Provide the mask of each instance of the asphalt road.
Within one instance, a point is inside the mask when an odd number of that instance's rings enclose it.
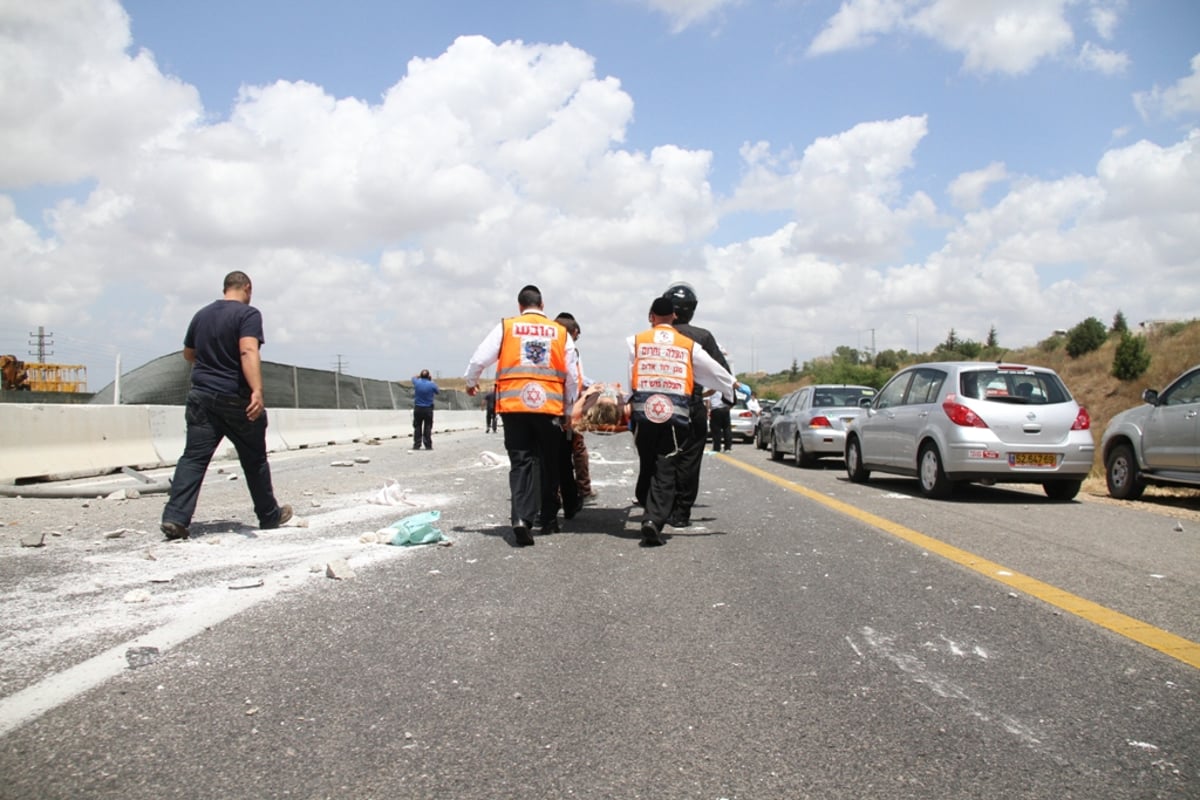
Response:
[[[193,541],[165,544],[156,530],[162,496],[119,501],[0,499],[0,582],[6,612],[0,627],[0,798],[1129,798],[1200,798],[1199,671],[1187,661],[1200,639],[1199,526],[1148,510],[1083,501],[1060,505],[1022,488],[977,487],[946,503],[919,498],[911,481],[884,478],[864,486],[847,483],[838,462],[813,471],[773,462],[750,444],[707,459],[694,528],[673,531],[665,548],[640,549],[631,499],[636,464],[629,435],[589,437],[599,501],[532,548],[514,549],[507,526],[507,472],[486,453],[503,453],[501,437],[475,431],[438,435],[433,452],[411,452],[404,441],[283,454],[273,459],[277,493],[297,506],[302,521],[276,532],[254,532],[245,484],[213,473],[203,492]],[[361,541],[365,532],[431,507],[439,510],[448,544],[403,548]],[[1135,636],[1191,646],[1167,653],[1105,625],[1105,613],[1142,623]],[[387,508],[365,502],[390,478],[402,486],[407,505]],[[356,577],[327,579],[322,565],[346,558]],[[45,548],[19,547],[20,537],[47,532]],[[159,649],[143,662],[126,653],[144,645]]]

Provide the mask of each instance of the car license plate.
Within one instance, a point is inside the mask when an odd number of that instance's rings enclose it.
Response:
[[[1055,468],[1057,462],[1057,458],[1055,454],[1051,453],[1008,453],[1008,462],[1011,467]]]

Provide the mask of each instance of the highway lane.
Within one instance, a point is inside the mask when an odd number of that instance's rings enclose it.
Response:
[[[910,495],[902,482],[853,487],[832,470],[811,473],[771,462],[748,446],[707,460],[696,528],[674,532],[663,549],[640,549],[630,498],[634,465],[630,436],[591,437],[601,501],[533,548],[516,550],[506,541],[504,472],[478,467],[480,449],[499,446],[480,431],[440,437],[433,453],[407,453],[399,443],[384,443],[361,470],[330,472],[330,454],[305,454],[279,462],[277,482],[288,492],[321,486],[327,500],[312,512],[318,539],[347,548],[362,523],[341,500],[394,476],[420,497],[437,498],[454,545],[364,561],[353,581],[302,581],[176,645],[148,667],[126,671],[7,734],[0,760],[0,797],[646,797],[661,798],[1194,797],[1198,794],[1197,670],[1022,594],[731,462],[742,460],[826,493],[844,492],[860,508],[956,545],[1048,582],[1166,625],[1172,614],[1128,588],[1133,576],[1158,567],[1141,538],[1112,536],[1089,549],[1107,512],[1084,503],[1062,506],[1006,489],[968,503],[933,504]],[[1151,580],[1183,603],[1174,631],[1183,635],[1196,618],[1196,599],[1170,570]],[[247,502],[228,486],[215,483],[205,497],[227,516]],[[239,560],[280,540],[263,536],[237,549]],[[333,506],[344,520],[316,523]],[[181,547],[213,549],[202,537]],[[298,539],[312,535],[311,528],[284,532]],[[1141,514],[1121,524],[1140,531]]]
[[[1038,485],[962,486],[949,501],[932,501],[921,496],[915,480],[876,473],[866,485],[850,483],[841,460],[823,460],[816,468],[797,468],[791,458],[774,463],[767,452],[748,447],[733,451],[737,461],[808,490],[848,504],[994,562],[1196,642],[1200,640],[1200,514],[1165,511],[1151,503],[1102,503],[1082,495],[1071,503],[1050,502]]]

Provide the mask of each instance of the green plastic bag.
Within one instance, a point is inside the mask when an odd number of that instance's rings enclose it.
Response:
[[[440,518],[440,511],[434,510],[404,518],[387,527],[397,532],[390,539],[389,544],[399,546],[405,546],[435,543],[443,540],[443,534],[435,525]]]

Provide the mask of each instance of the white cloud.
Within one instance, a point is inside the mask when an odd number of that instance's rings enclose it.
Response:
[[[1133,98],[1136,107],[1144,119],[1159,118],[1175,118],[1200,112],[1200,53],[1191,59],[1191,74],[1182,78],[1172,86],[1162,89],[1156,85],[1149,91],[1135,93]]]
[[[151,55],[143,51],[130,56],[129,18],[116,3],[90,0],[47,0],[35,3],[0,3],[0,189],[18,189],[44,183],[67,183],[116,172],[146,147],[168,146],[203,113],[195,89],[160,74]]]
[[[948,193],[955,206],[962,209],[972,210],[981,207],[983,193],[994,184],[1004,180],[1008,177],[1005,165],[1000,162],[993,162],[983,169],[961,174],[948,186]]]
[[[824,28],[812,42],[808,50],[809,55],[819,55],[864,47],[873,43],[879,35],[891,33],[903,24],[910,0],[846,0],[829,20]]]
[[[652,9],[670,19],[672,33],[678,33],[695,24],[712,19],[724,9],[740,5],[744,0],[639,0]]]
[[[1087,14],[1090,23],[1096,31],[1098,36],[1107,41],[1113,38],[1116,28],[1120,21],[1120,16],[1126,6],[1124,0],[1112,0],[1108,2],[1093,2]]]
[[[773,155],[766,143],[743,146],[745,174],[725,210],[791,211],[797,219],[792,235],[797,251],[813,250],[858,262],[890,258],[907,240],[906,230],[914,223],[933,219],[933,203],[920,192],[904,198],[900,176],[913,166],[915,149],[927,132],[926,117],[906,117],[895,120],[859,124],[846,132],[813,141],[798,160],[787,154]]]
[[[1108,50],[1089,41],[1084,43],[1080,51],[1078,61],[1083,68],[1110,75],[1124,72],[1130,64],[1130,58],[1126,53]]]
[[[818,55],[869,45],[878,36],[895,32],[926,36],[951,51],[963,54],[965,68],[972,72],[1018,75],[1027,73],[1043,60],[1064,52],[1073,42],[1073,31],[1064,13],[1071,0],[846,0],[810,45],[809,55]]]
[[[22,220],[11,198],[0,194],[0,287],[9,302],[11,324],[63,326],[60,332],[126,352],[128,367],[178,347],[187,317],[218,291],[220,276],[235,267],[252,273],[267,324],[266,358],[325,369],[342,354],[353,373],[376,377],[412,375],[412,357],[453,375],[495,319],[514,310],[516,288],[532,280],[543,288],[551,311],[572,310],[588,332],[588,370],[601,380],[621,378],[621,339],[641,324],[650,299],[677,277],[691,281],[702,298],[698,317],[747,369],[753,341],[758,365],[777,369],[876,332],[881,348],[911,342],[916,325],[926,348],[954,325],[963,336],[979,339],[996,323],[1004,343],[1025,343],[1119,304],[1131,314],[1193,315],[1200,304],[1200,211],[1197,132],[1168,145],[1141,142],[1108,151],[1091,175],[1066,175],[1054,181],[1012,174],[999,162],[953,179],[947,194],[962,212],[952,218],[912,184],[935,115],[866,121],[806,142],[744,145],[742,179],[729,197],[716,196],[708,181],[717,155],[664,142],[643,151],[624,146],[635,104],[616,78],[596,75],[594,58],[577,48],[462,37],[436,57],[414,59],[379,101],[334,96],[315,82],[283,81],[244,88],[227,119],[205,119],[195,89],[159,72],[150,53],[129,54],[129,21],[116,5],[93,1],[73,9],[56,0],[57,13],[7,10],[0,51],[0,106],[10,122],[0,132],[0,186],[86,182],[83,194]],[[926,9],[956,10],[937,29],[966,31],[976,4],[905,3],[907,26]],[[1182,83],[1145,101],[1163,113],[1182,104]],[[717,245],[709,240],[744,221],[748,230]]]

